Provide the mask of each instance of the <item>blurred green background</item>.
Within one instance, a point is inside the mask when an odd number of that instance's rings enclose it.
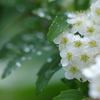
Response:
[[[55,17],[56,13],[62,10],[71,11],[88,9],[89,6],[92,1],[88,0],[53,0],[55,1],[49,3],[50,0],[0,0],[0,76],[2,76],[2,74],[7,65],[11,66],[15,66],[15,64],[20,68],[17,68],[14,72],[12,68],[13,73],[6,78],[0,80],[0,100],[52,100],[52,98],[60,93],[60,91],[68,89],[68,88],[65,84],[61,82],[61,78],[65,77],[64,76],[64,72],[62,68],[54,74],[46,88],[45,88],[43,92],[38,95],[36,95],[36,86],[37,74],[39,70],[44,64],[46,62],[50,62],[51,58],[50,57],[56,52],[58,52],[57,48],[53,43],[49,43],[47,40],[47,35],[48,29],[52,22]]]

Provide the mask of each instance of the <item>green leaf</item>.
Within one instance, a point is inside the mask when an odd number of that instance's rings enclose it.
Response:
[[[67,18],[67,12],[63,11],[59,12],[56,16],[56,17],[53,22],[49,29],[49,31],[47,35],[49,41],[51,41],[59,35],[66,29],[68,28],[69,24],[68,25],[67,20],[68,16]]]
[[[0,58],[5,59],[3,58],[7,58],[7,57],[11,59],[8,63],[8,64],[4,70],[3,75],[2,73],[2,78],[4,78],[11,74],[14,70],[22,65],[25,61],[30,60],[35,56],[40,56],[41,58],[43,54],[44,55],[49,52],[49,54],[48,55],[53,53],[55,52],[54,48],[52,44],[47,42],[47,40],[45,38],[44,34],[40,32],[36,32],[32,33],[34,32],[30,33],[32,32],[25,34],[25,33],[18,36],[17,36],[11,40],[6,44],[5,45],[0,51]]]
[[[7,66],[5,69],[3,74],[2,75],[2,79],[6,77],[12,73],[16,68],[21,66],[22,62],[20,61],[23,61],[18,58],[20,57],[17,57],[9,61],[8,65]]]
[[[81,3],[80,0],[74,0],[74,6],[75,10],[80,10],[78,11],[83,10],[85,10],[89,8],[90,0],[81,0]]]
[[[49,58],[53,61],[49,62],[48,62],[45,64],[44,65],[40,70],[38,74],[38,78],[36,84],[36,91],[38,95],[46,86],[52,76],[55,72],[61,68],[62,67],[58,65],[58,64],[60,60],[60,58],[58,54],[54,54],[53,57]]]
[[[81,92],[81,91],[76,90],[73,89],[69,90],[60,92],[62,93],[53,99],[54,100],[80,100],[85,97],[83,95]]]

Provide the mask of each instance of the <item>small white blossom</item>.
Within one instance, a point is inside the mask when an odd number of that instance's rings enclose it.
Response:
[[[96,62],[97,63],[93,65],[88,68],[85,68],[83,71],[83,75],[86,75],[84,76],[91,80],[91,83],[89,85],[90,89],[89,92],[90,96],[94,98],[95,97],[96,98],[100,98],[100,56],[97,56],[95,60]]]
[[[84,22],[85,22],[87,18],[84,16],[83,17],[83,13],[79,13],[73,16],[74,17],[69,17],[69,19],[67,21],[68,23],[73,25],[72,29],[71,30],[72,33],[75,33],[79,31],[80,27],[82,27]]]
[[[100,24],[100,18],[99,20],[100,16],[100,0],[97,0],[96,2],[92,4],[90,8],[91,8],[91,15],[92,17],[91,18],[96,22]]]
[[[79,64],[78,64],[74,62],[73,61],[73,65],[72,63],[65,67],[64,66],[64,70],[67,72],[65,72],[65,76],[67,79],[71,79],[75,78],[82,82],[84,82],[88,79],[83,76],[79,66]]]
[[[89,84],[89,89],[90,87],[89,94],[92,98],[100,98],[100,80],[99,82],[100,79],[100,78],[93,83]]]

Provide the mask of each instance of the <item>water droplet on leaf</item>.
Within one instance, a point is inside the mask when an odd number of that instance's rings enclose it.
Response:
[[[37,55],[42,55],[42,53],[43,52],[39,51],[38,50]]]
[[[52,58],[48,58],[47,61],[48,63],[52,61]]]
[[[16,66],[20,67],[21,65],[21,63],[20,62],[16,62]]]
[[[30,52],[30,48],[26,47],[25,49],[24,47],[24,52]]]
[[[23,57],[20,59],[24,61],[25,59],[25,57]]]

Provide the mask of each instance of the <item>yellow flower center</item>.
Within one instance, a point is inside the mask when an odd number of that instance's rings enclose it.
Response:
[[[81,55],[81,60],[85,62],[89,59],[88,55]]]
[[[98,9],[95,9],[95,13],[98,15],[100,15],[100,8],[96,8]]]
[[[77,27],[81,25],[82,25],[82,21],[77,21],[75,24]]]
[[[72,53],[67,53],[66,58],[69,60],[73,59],[72,58]]]
[[[62,37],[61,43],[63,44],[67,44],[68,40],[65,36],[63,39]]]
[[[78,70],[76,66],[71,66],[70,70],[74,75],[77,71],[78,73]]]
[[[97,47],[96,41],[93,41],[93,40],[89,42],[90,47]]]
[[[75,41],[74,44],[74,46],[78,48],[82,46],[82,42],[80,41]]]
[[[92,27],[87,27],[87,32],[91,34],[94,32],[94,28]]]

